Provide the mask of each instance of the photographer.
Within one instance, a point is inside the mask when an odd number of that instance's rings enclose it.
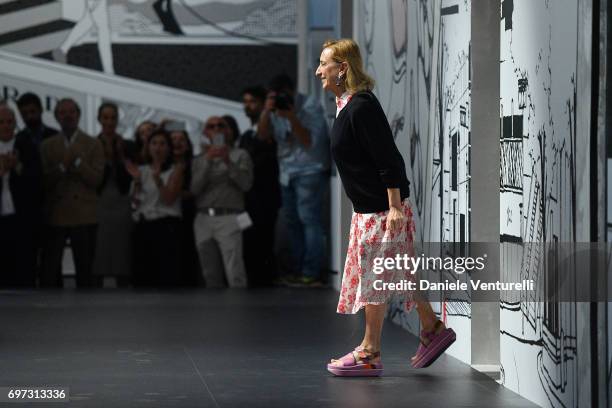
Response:
[[[232,147],[229,125],[222,117],[212,116],[205,123],[202,154],[193,159],[191,190],[195,197],[197,212],[194,227],[196,244],[202,272],[208,288],[225,287],[224,275],[230,287],[243,288],[247,286],[247,281],[242,252],[242,230],[237,217],[244,212],[244,194],[251,188],[253,176],[253,167],[251,159],[245,150]],[[215,245],[219,246],[224,266],[210,260],[215,259],[216,251]]]
[[[286,75],[279,75],[272,80],[266,101],[258,123],[258,136],[263,140],[273,139],[277,142],[283,214],[291,237],[293,258],[296,271],[299,275],[289,283],[308,287],[321,285],[320,274],[324,252],[324,231],[321,218],[323,197],[328,187],[329,153],[329,144],[328,131],[322,107],[316,98],[296,93],[293,81]]]

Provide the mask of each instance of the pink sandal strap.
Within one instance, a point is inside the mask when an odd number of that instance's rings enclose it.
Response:
[[[420,341],[424,346],[428,346],[438,334],[439,330],[438,329],[443,326],[443,322],[441,320],[437,320],[437,322],[435,323],[433,328],[429,331],[421,330],[420,337]]]
[[[373,359],[380,357],[380,351],[374,352],[366,352],[363,348],[357,347],[356,349],[348,353],[344,356],[338,359],[332,359],[332,363],[338,361],[342,362],[342,366],[352,366],[362,364],[370,364]]]

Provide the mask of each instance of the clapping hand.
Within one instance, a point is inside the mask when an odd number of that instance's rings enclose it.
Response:
[[[74,151],[70,146],[65,152],[64,155],[62,165],[63,163],[64,169],[68,170],[72,165],[76,159],[76,155]]]
[[[207,147],[206,156],[209,159],[219,158],[227,162],[229,158],[229,148],[225,145],[211,145]]]
[[[8,152],[8,153],[0,155],[0,176],[3,176],[17,167],[18,161],[18,154],[15,152]]]
[[[161,163],[153,161],[153,163],[151,163],[152,173],[154,179],[159,179],[161,175]]]
[[[141,178],[141,173],[139,167],[134,163],[130,160],[126,160],[125,162],[125,166],[126,170],[135,181],[139,181]]]

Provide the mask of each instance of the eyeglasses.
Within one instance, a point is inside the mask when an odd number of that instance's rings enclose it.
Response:
[[[224,129],[228,126],[226,124],[222,122],[217,122],[219,123],[210,123],[206,125],[206,129],[213,129],[217,128],[220,129]]]

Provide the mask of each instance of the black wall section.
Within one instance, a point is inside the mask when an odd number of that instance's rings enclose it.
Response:
[[[268,45],[264,46],[242,45],[171,45],[149,44],[114,44],[112,47],[116,74],[127,77],[199,93],[240,101],[240,91],[247,86],[257,84],[265,85],[277,73],[284,72],[296,79],[297,69],[297,47],[293,45]],[[68,55],[68,62],[73,65],[101,71],[102,67],[96,44],[89,44],[72,48]],[[39,57],[50,58],[50,54],[44,54]]]

